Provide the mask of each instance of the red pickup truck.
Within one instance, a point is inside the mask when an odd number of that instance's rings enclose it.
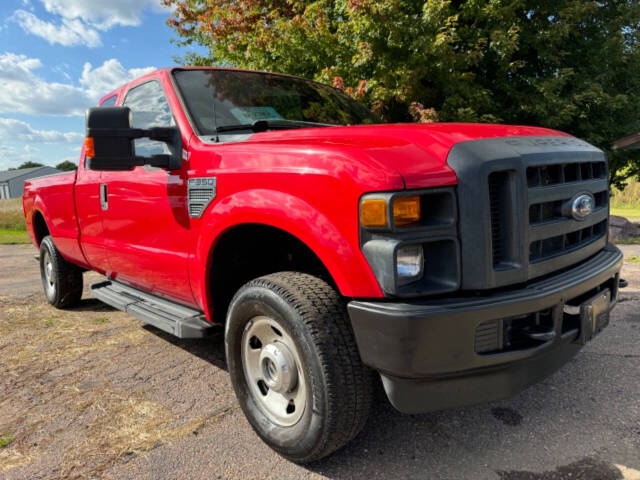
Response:
[[[416,413],[493,400],[514,394],[553,373],[608,324],[610,310],[617,301],[622,254],[608,240],[608,169],[604,152],[567,134],[542,128],[468,124],[384,124],[364,107],[334,88],[291,76],[217,68],[173,68],[154,72],[112,92],[87,113],[87,136],[76,172],[27,181],[24,192],[24,211],[29,233],[38,249],[46,299],[55,307],[71,307],[81,300],[84,270],[95,270],[107,278],[90,287],[94,297],[181,338],[204,337],[223,325],[228,369],[240,405],[257,434],[281,455],[299,463],[317,460],[346,444],[362,429],[369,411],[376,371],[392,404],[401,412]]]

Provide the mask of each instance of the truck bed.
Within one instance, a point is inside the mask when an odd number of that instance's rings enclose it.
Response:
[[[64,258],[78,265],[86,266],[86,262],[79,243],[79,231],[75,206],[74,189],[76,172],[69,172],[31,179],[25,182],[23,194],[23,206],[25,215],[27,231],[33,243],[38,247],[42,236],[41,225],[38,225],[38,216],[42,216],[42,220],[46,219],[46,227],[58,249]]]

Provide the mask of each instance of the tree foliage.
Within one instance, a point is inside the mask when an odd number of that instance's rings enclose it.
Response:
[[[613,152],[609,149],[615,139],[640,130],[640,2],[634,0],[189,0],[163,0],[175,10],[168,23],[175,28],[180,43],[206,46],[209,55],[188,54],[182,61],[189,64],[233,66],[294,74],[340,86],[390,121],[434,121],[497,122],[539,125],[563,130],[589,141],[610,153],[612,180],[618,184],[628,175],[640,175],[640,152]]]
[[[74,162],[67,160],[66,160],[62,162],[58,164],[57,164],[55,168],[62,171],[73,171],[77,170],[77,166]]]
[[[29,161],[25,161],[27,162],[23,162],[17,169],[22,169],[39,167],[45,166],[42,164],[37,162]]]

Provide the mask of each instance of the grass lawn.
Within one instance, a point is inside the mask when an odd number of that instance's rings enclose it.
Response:
[[[26,231],[20,230],[14,230],[0,229],[0,245],[23,244],[27,244],[31,242]]]
[[[631,237],[629,238],[619,239],[613,240],[613,243],[621,245],[640,245],[640,237]]]
[[[12,443],[13,439],[13,435],[9,434],[5,435],[1,435],[0,438],[0,448],[4,448],[8,446]]]
[[[640,222],[640,182],[632,178],[628,183],[627,187],[622,191],[612,188],[611,209],[611,214],[624,217],[635,222]]]
[[[611,207],[611,214],[614,215],[624,217],[631,221],[636,222],[640,222],[640,206],[621,206],[619,207]]]
[[[632,256],[625,258],[625,261],[628,262],[636,264],[640,264],[640,257],[636,256]]]
[[[15,198],[13,199],[0,199],[0,230],[25,230],[25,225],[24,216],[22,208],[22,202],[21,198]]]
[[[25,230],[25,225],[22,207],[22,201],[19,197],[15,199],[4,199],[0,200],[0,245],[19,244],[29,244],[30,240]]]

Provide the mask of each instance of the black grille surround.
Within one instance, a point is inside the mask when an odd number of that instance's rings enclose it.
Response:
[[[505,254],[504,235],[506,231],[503,220],[505,216],[504,208],[505,188],[508,184],[508,172],[494,172],[489,175],[489,194],[491,219],[492,245],[492,255],[494,267],[500,264],[504,258]]]
[[[452,148],[447,161],[458,177],[459,228],[461,248],[461,288],[465,290],[485,290],[522,283],[581,262],[603,248],[607,241],[609,202],[606,158],[602,151],[584,141],[570,137],[513,137],[479,140],[459,143]],[[570,216],[570,202],[581,194],[594,195],[595,211],[581,222]]]

